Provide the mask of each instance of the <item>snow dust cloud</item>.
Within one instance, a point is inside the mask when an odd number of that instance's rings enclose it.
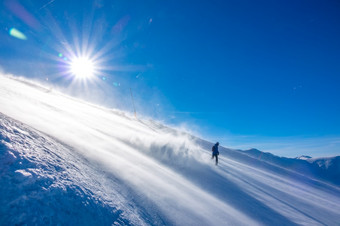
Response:
[[[51,135],[69,146],[102,169],[106,173],[119,178],[149,199],[169,218],[176,222],[179,218],[183,224],[194,224],[198,219],[206,224],[229,221],[239,225],[243,221],[253,225],[257,222],[203,190],[170,168],[171,165],[176,168],[190,164],[200,164],[205,162],[209,159],[208,154],[193,142],[193,138],[184,133],[177,132],[173,133],[171,130],[156,123],[147,123],[134,119],[122,112],[104,108],[75,99],[52,90],[17,79],[0,76],[0,94],[1,112],[14,118],[44,133]]]

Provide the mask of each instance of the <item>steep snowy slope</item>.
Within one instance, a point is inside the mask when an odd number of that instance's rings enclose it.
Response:
[[[217,168],[210,158],[210,149],[212,144],[154,122],[133,119],[120,112],[98,107],[66,96],[45,88],[11,78],[0,76],[0,146],[1,176],[0,225],[32,223],[67,224],[134,225],[162,225],[166,224],[185,225],[292,225],[296,224],[311,225],[337,225],[340,220],[340,187],[322,182],[276,165],[265,162],[239,151],[221,148],[220,163]]]
[[[0,201],[0,225],[43,224],[59,224],[82,225],[86,224],[93,225],[97,224],[104,225],[109,225],[115,222],[140,224],[145,221],[137,218],[127,221],[125,215],[138,216],[138,210],[129,199],[122,185],[114,180],[104,180],[106,173],[88,163],[86,159],[78,155],[68,146],[55,139],[0,114],[0,162],[1,166],[0,191],[2,195]],[[116,189],[119,193],[110,189],[109,187]],[[129,204],[130,208],[124,209]]]

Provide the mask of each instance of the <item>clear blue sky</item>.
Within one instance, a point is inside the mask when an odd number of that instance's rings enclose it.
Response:
[[[164,0],[146,1],[129,0],[111,1],[100,0],[94,1],[47,0],[35,1],[5,0],[1,2],[0,65],[5,71],[37,79],[46,80],[51,84],[72,88],[72,77],[65,75],[65,63],[59,55],[68,56],[79,45],[82,52],[86,43],[93,49],[92,54],[98,53],[101,67],[97,76],[101,81],[87,84],[88,88],[80,94],[72,90],[71,94],[88,96],[100,103],[108,106],[131,110],[130,87],[137,102],[137,111],[176,125],[185,124],[200,133],[229,147],[254,147],[288,156],[299,155],[298,151],[284,152],[284,148],[309,143],[308,147],[300,149],[316,156],[340,154],[340,1],[226,1],[168,1]],[[25,39],[10,35],[12,27],[25,34]],[[105,90],[104,94],[95,90]]]

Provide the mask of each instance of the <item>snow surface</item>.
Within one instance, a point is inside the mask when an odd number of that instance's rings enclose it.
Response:
[[[150,120],[138,120],[120,111],[107,109],[84,102],[32,83],[15,78],[0,76],[0,225],[26,224],[113,225],[293,225],[340,225],[340,187],[335,183],[328,183],[308,174],[265,161],[241,151],[224,148],[220,149],[220,164],[215,166],[210,153],[212,144],[181,131],[170,128]]]
[[[267,163],[295,171],[305,176],[309,177],[329,183],[340,186],[340,156],[328,157],[313,158],[309,156],[302,156],[295,158],[289,158],[276,156],[270,153],[262,152],[256,149],[241,151],[245,153],[245,154],[254,158],[257,158]]]

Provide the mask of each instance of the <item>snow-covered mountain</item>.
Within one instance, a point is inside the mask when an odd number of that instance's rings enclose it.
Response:
[[[0,75],[0,225],[39,225],[43,224],[80,225],[275,225],[340,225],[340,196],[339,177],[328,176],[332,171],[339,172],[339,157],[307,160],[282,158],[253,150],[244,151],[221,148],[219,165],[215,166],[211,157],[211,143],[194,137],[185,132],[167,127],[157,122],[136,119],[123,112],[107,109],[84,102],[34,84]],[[307,162],[302,168],[290,163],[290,160]],[[316,166],[325,170],[323,175],[313,170]]]

